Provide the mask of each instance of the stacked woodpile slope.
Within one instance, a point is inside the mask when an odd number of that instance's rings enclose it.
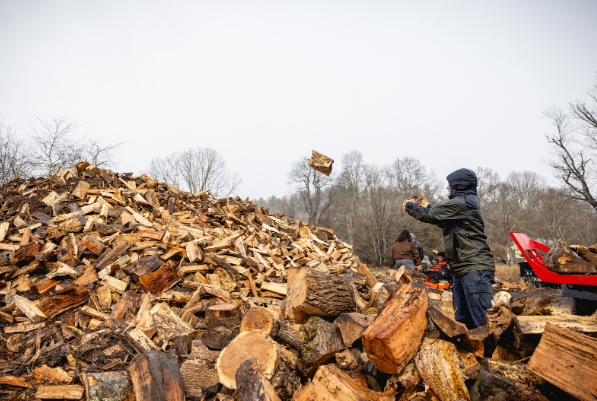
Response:
[[[505,296],[489,313],[487,325],[471,331],[455,321],[450,293],[426,287],[423,274],[404,267],[390,274],[373,275],[331,230],[295,223],[241,198],[215,199],[209,192],[190,194],[146,177],[112,173],[84,162],[44,179],[16,179],[0,188],[0,400],[48,399],[101,400],[402,400],[561,399],[562,389],[583,400],[595,393],[590,375],[595,373],[595,319],[566,314],[565,304],[557,316],[545,316],[548,302],[512,301]],[[551,362],[556,352],[559,356],[557,366]]]

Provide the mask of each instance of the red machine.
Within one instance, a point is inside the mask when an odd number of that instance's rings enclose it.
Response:
[[[518,233],[510,232],[511,237],[539,279],[547,283],[558,283],[562,284],[562,296],[577,298],[597,300],[597,287],[584,287],[587,286],[597,286],[597,275],[586,275],[562,274],[550,271],[543,261],[543,258],[538,251],[548,252],[550,247],[533,240],[528,237],[526,233]]]

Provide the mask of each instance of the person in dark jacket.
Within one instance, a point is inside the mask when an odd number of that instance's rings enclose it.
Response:
[[[420,265],[421,261],[417,248],[411,237],[409,230],[405,229],[400,234],[392,248],[392,258],[394,261],[396,268],[400,268],[403,265],[414,269],[416,265]]]
[[[416,238],[415,234],[411,232],[410,235],[412,240],[415,244],[417,248],[421,261],[424,257],[423,248],[421,244],[414,238]]]
[[[466,169],[459,169],[447,176],[449,195],[450,200],[442,205],[422,207],[413,202],[405,202],[404,207],[406,212],[415,219],[441,227],[443,231],[446,255],[448,264],[453,274],[453,297],[456,320],[466,324],[469,330],[486,324],[487,309],[491,308],[491,304],[495,268],[493,256],[486,242],[487,237],[484,232],[484,224],[477,196],[477,177],[473,171]]]

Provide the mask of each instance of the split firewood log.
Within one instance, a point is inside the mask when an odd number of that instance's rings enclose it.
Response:
[[[332,165],[334,162],[334,160],[312,149],[312,157],[308,160],[308,164],[314,169],[328,176],[329,176],[332,170]]]
[[[428,305],[428,312],[429,316],[437,328],[438,328],[447,336],[451,338],[460,335],[465,334],[468,330],[465,325],[461,323],[456,321],[450,317],[441,312],[439,309],[432,305]]]
[[[221,353],[216,364],[216,368],[220,383],[230,389],[236,390],[236,372],[243,362],[250,359],[257,359],[261,365],[260,370],[271,383],[279,397],[284,400],[290,399],[292,395],[300,386],[300,380],[296,372],[297,367],[293,365],[287,354],[279,345],[263,332],[259,330],[241,332]]]
[[[132,360],[128,371],[132,384],[134,393],[137,400],[176,401],[184,401],[185,397],[181,375],[177,358],[162,352],[156,351],[151,351],[135,356]]]
[[[428,300],[424,289],[414,287],[410,285],[402,285],[386,302],[384,308],[374,322],[364,332],[362,338],[364,348],[371,362],[382,372],[393,374],[399,373],[416,354],[428,325],[427,312]]]
[[[527,365],[527,369],[581,400],[594,400],[597,393],[597,383],[594,379],[597,369],[597,340],[581,333],[574,332],[566,328],[549,323],[545,327],[541,340]]]
[[[392,375],[388,380],[384,389],[385,394],[391,395],[400,393],[400,399],[408,399],[410,395],[414,394],[418,385],[421,381],[422,377],[416,366],[415,361],[411,361],[400,374]]]
[[[481,326],[466,332],[463,341],[464,348],[471,352],[477,357],[481,358],[490,356],[495,346],[495,341],[494,337],[490,332],[487,325]]]
[[[339,327],[345,347],[351,347],[356,341],[360,339],[363,333],[374,321],[374,317],[357,313],[344,313],[333,322]]]
[[[462,363],[455,346],[451,343],[441,340],[436,340],[426,339],[423,344],[415,359],[417,368],[421,374],[426,383],[430,386],[441,401],[454,401],[459,399],[470,400],[470,396],[467,388],[465,384],[465,377],[462,371]]]
[[[361,386],[347,374],[333,365],[322,365],[317,371],[312,381],[298,390],[293,398],[293,401],[309,401],[313,400],[330,401],[335,400],[358,401],[391,401],[396,400],[394,396],[382,394],[368,389]]]

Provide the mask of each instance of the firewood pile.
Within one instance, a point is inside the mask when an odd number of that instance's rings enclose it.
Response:
[[[578,245],[572,245],[568,246],[562,239],[555,246],[550,249],[545,258],[545,262],[550,270],[558,273],[581,274],[597,274],[597,243],[590,246]]]
[[[147,177],[112,173],[84,162],[44,179],[14,179],[0,189],[0,400],[58,399],[81,400],[400,400],[563,399],[567,392],[581,399],[593,399],[597,361],[597,321],[591,316],[576,316],[569,306],[543,300],[513,300],[503,294],[489,312],[486,326],[471,330],[454,320],[451,293],[424,286],[425,275],[407,268],[375,276],[331,230],[293,222],[240,198],[215,199],[209,191],[193,195]]]

